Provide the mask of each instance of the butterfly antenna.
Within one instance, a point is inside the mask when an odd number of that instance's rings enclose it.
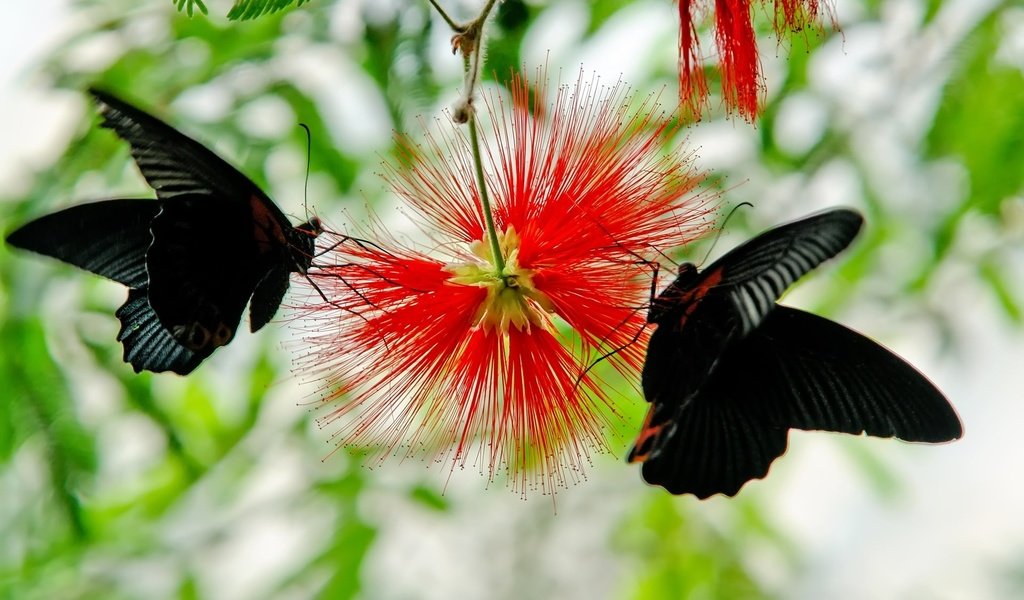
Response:
[[[714,247],[717,243],[722,233],[732,216],[742,207],[747,206],[747,207],[754,208],[753,204],[749,202],[741,202],[732,208],[726,216],[721,226],[718,230],[705,256],[699,264],[703,265],[707,260],[713,250]]]
[[[303,195],[304,198],[303,203],[306,221],[309,221],[308,198],[308,186],[310,175],[311,166],[312,136],[310,128],[304,123],[299,123],[299,126],[305,131],[307,146],[307,166],[304,180]]]

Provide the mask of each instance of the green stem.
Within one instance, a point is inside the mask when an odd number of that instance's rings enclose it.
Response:
[[[466,113],[466,121],[468,125],[476,180],[479,192],[481,210],[484,216],[493,262],[499,277],[503,274],[506,265],[495,226],[485,179],[475,112],[472,102],[479,76],[480,68],[481,50],[483,46],[483,30],[489,14],[496,4],[496,0],[487,0],[479,15],[466,25],[459,25],[445,13],[436,0],[427,0],[449,25],[456,34],[468,37],[472,42],[471,51],[463,50],[465,81],[464,100],[459,102],[464,106]]]
[[[455,22],[443,9],[437,2],[436,0],[428,0],[429,2],[442,18],[449,26],[454,31],[459,31],[465,28],[464,27]]]
[[[501,250],[492,214],[491,206],[485,180],[475,115],[471,109],[468,124],[473,158],[480,199],[481,209],[484,216],[494,263],[499,276],[503,273],[505,266],[505,260]]]

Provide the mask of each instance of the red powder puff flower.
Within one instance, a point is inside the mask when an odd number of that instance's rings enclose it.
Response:
[[[714,0],[715,28],[715,40],[719,55],[723,99],[728,110],[737,110],[747,121],[753,121],[760,111],[763,92],[756,38],[752,23],[751,0]],[[708,1],[690,0],[678,0],[680,20],[679,58],[680,100],[693,117],[698,117],[706,109],[708,90],[702,63],[696,25],[698,11],[706,7]],[[776,33],[800,31],[819,18],[822,12],[832,13],[828,0],[774,0],[774,26]]]
[[[387,166],[384,178],[407,205],[409,215],[429,242],[401,242],[378,223],[372,244],[325,233],[329,247],[309,274],[327,302],[312,290],[302,323],[307,353],[296,362],[298,372],[318,377],[327,411],[320,424],[337,424],[336,444],[375,448],[381,461],[389,455],[429,457],[461,468],[473,464],[490,478],[503,473],[515,489],[550,492],[579,478],[591,450],[604,448],[604,420],[618,416],[608,390],[587,366],[608,351],[621,348],[609,361],[632,382],[639,379],[651,269],[639,259],[689,242],[708,228],[706,197],[692,193],[700,178],[689,156],[664,151],[667,138],[675,132],[650,99],[631,111],[631,93],[620,84],[607,88],[592,80],[559,87],[553,106],[544,106],[545,90],[515,77],[510,101],[494,93],[482,98],[490,123],[481,139],[483,175],[495,214],[483,214],[469,135],[448,123],[422,147],[400,137],[400,165]],[[498,234],[489,242],[488,218]]]

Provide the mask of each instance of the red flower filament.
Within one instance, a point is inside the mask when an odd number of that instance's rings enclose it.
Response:
[[[673,131],[650,100],[630,111],[631,94],[621,85],[606,88],[593,81],[559,87],[553,106],[543,106],[544,89],[514,78],[510,102],[493,93],[482,98],[491,120],[480,144],[504,268],[499,269],[488,240],[475,178],[470,141],[461,129],[440,127],[440,137],[427,134],[425,148],[400,137],[400,165],[388,165],[384,176],[430,244],[401,242],[378,225],[373,243],[357,243],[335,235],[331,250],[319,258],[309,275],[330,302],[311,292],[304,322],[309,353],[296,362],[297,371],[319,378],[326,412],[320,423],[338,427],[334,442],[377,449],[380,462],[390,455],[427,457],[461,468],[472,464],[492,479],[503,473],[516,489],[539,488],[547,493],[581,478],[592,449],[603,449],[606,420],[617,413],[609,392],[588,365],[609,350],[625,346],[608,361],[635,382],[641,363],[651,269],[638,258],[687,243],[707,229],[709,202],[693,191],[700,179],[687,156],[663,150],[666,139]]]

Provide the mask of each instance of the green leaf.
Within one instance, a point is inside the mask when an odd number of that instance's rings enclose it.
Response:
[[[998,11],[983,21],[965,44],[966,59],[961,63],[959,72],[950,81],[927,141],[926,151],[931,157],[956,156],[961,160],[970,177],[970,197],[960,212],[973,209],[989,214],[998,214],[1003,201],[1022,190],[1024,182],[1024,73],[1019,69],[999,61],[997,54],[1001,39],[1001,20]]]
[[[9,358],[9,371],[4,374],[6,388],[10,393],[11,412],[30,422],[44,443],[54,497],[65,514],[72,533],[78,540],[90,537],[80,497],[82,489],[88,486],[96,470],[95,441],[92,435],[78,420],[63,373],[50,356],[46,344],[45,326],[39,318],[9,319],[0,329],[0,340],[5,348],[18,348]],[[7,444],[11,446],[15,442],[8,439]]]
[[[294,2],[296,7],[300,6],[310,0],[237,0],[227,15],[230,20],[249,20],[257,18],[266,14],[274,13],[285,9],[291,6]]]
[[[417,485],[410,490],[409,494],[411,499],[426,507],[437,511],[444,512],[451,509],[451,503],[442,495],[432,488],[422,485]]]
[[[194,9],[197,7],[202,14],[207,15],[208,11],[202,0],[172,0],[176,5],[179,12],[184,10],[190,18],[194,13]]]
[[[1005,315],[1018,325],[1024,321],[1024,311],[1019,300],[1016,296],[1006,276],[993,259],[988,259],[979,264],[978,273],[981,279],[988,284],[997,301],[1003,310]]]

